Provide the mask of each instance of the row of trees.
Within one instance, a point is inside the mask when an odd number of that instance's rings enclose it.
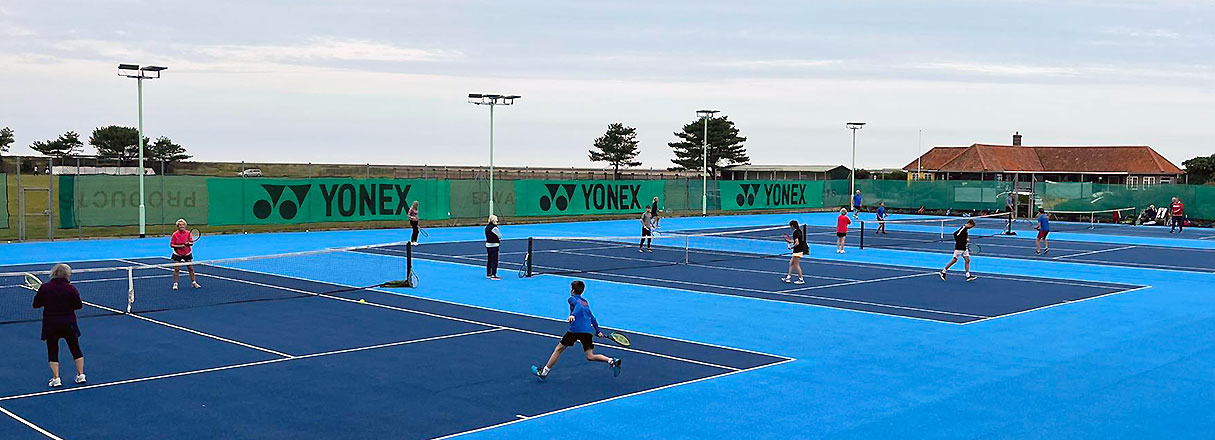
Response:
[[[88,144],[96,149],[97,155],[102,158],[124,161],[137,159],[139,151],[139,137],[137,128],[111,125],[94,129],[88,140]],[[31,149],[45,156],[61,159],[79,155],[83,152],[84,144],[76,132],[68,131],[54,139],[36,141],[30,144]],[[144,138],[144,155],[146,160],[176,163],[190,158],[183,146],[175,143],[169,137],[161,136],[154,141]],[[0,132],[0,154],[8,152],[14,141],[14,132],[10,127],[4,127]]]
[[[709,172],[716,178],[721,167],[739,164],[745,164],[750,161],[743,144],[747,139],[739,135],[739,131],[727,117],[708,119],[707,136],[708,153],[707,158]],[[640,152],[635,128],[619,123],[611,123],[604,135],[594,140],[594,149],[589,150],[589,159],[594,162],[605,162],[612,166],[617,179],[621,167],[633,167],[641,164],[636,158]],[[697,119],[683,126],[681,130],[673,133],[679,140],[667,143],[676,157],[670,160],[675,165],[667,169],[674,170],[701,170],[704,165],[704,158],[706,134],[705,119]]]

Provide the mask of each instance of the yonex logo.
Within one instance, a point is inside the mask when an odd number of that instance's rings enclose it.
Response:
[[[572,184],[544,184],[549,194],[546,196],[542,196],[539,201],[541,210],[548,211],[553,207],[556,207],[558,211],[563,211],[567,210],[574,193],[576,185]]]
[[[742,207],[756,206],[757,199],[761,199],[761,206],[766,207],[798,206],[807,204],[806,197],[807,184],[787,183],[774,183],[770,184],[740,184],[741,192],[736,197],[737,206]]]
[[[736,198],[736,202],[738,206],[753,206],[756,198],[760,190],[761,186],[760,184],[745,184],[741,185],[742,192]]]
[[[266,219],[270,217],[276,209],[282,218],[288,220],[295,218],[299,211],[299,207],[303,205],[312,185],[311,184],[291,185],[282,185],[265,184],[260,185],[265,189],[271,200],[258,200],[253,205],[253,214],[259,219]],[[280,200],[283,194],[288,187],[295,196],[295,200]]]

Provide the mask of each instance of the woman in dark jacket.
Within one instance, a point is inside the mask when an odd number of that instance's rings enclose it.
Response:
[[[497,274],[501,237],[501,232],[498,226],[498,217],[495,215],[490,215],[485,230],[487,257],[487,278],[491,280],[500,280]]]
[[[43,321],[41,338],[46,341],[49,364],[53,376],[48,385],[52,387],[62,386],[59,370],[59,339],[65,340],[73,357],[77,374],[74,381],[78,384],[85,384],[84,360],[78,339],[81,334],[74,311],[81,309],[83,305],[79,292],[69,281],[72,269],[66,264],[56,264],[51,271],[51,280],[40,287],[34,297],[33,308],[43,308]]]

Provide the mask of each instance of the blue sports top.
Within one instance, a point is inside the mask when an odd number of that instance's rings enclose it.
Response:
[[[1038,221],[1040,231],[1049,232],[1050,230],[1050,222],[1047,215],[1045,213],[1039,215],[1037,219]]]
[[[570,324],[568,331],[572,333],[588,333],[594,335],[600,334],[599,326],[590,308],[589,303],[586,299],[579,295],[571,295],[567,301],[570,307],[570,315],[576,318]]]
[[[877,210],[877,219],[880,220],[884,220],[886,216],[886,210],[884,206],[879,206]]]

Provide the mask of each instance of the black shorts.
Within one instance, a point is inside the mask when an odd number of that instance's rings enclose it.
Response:
[[[646,228],[643,227],[641,233],[642,236],[644,237],[648,236],[652,236],[652,232],[650,229]]]
[[[174,252],[171,256],[171,260],[175,262],[192,262],[193,258],[192,253],[185,255],[180,255]]]
[[[589,333],[580,333],[566,332],[560,342],[563,346],[572,347],[576,341],[582,344],[584,350],[589,350],[593,348],[593,335]]]
[[[846,237],[847,233],[845,232],[837,232],[837,237]]]

